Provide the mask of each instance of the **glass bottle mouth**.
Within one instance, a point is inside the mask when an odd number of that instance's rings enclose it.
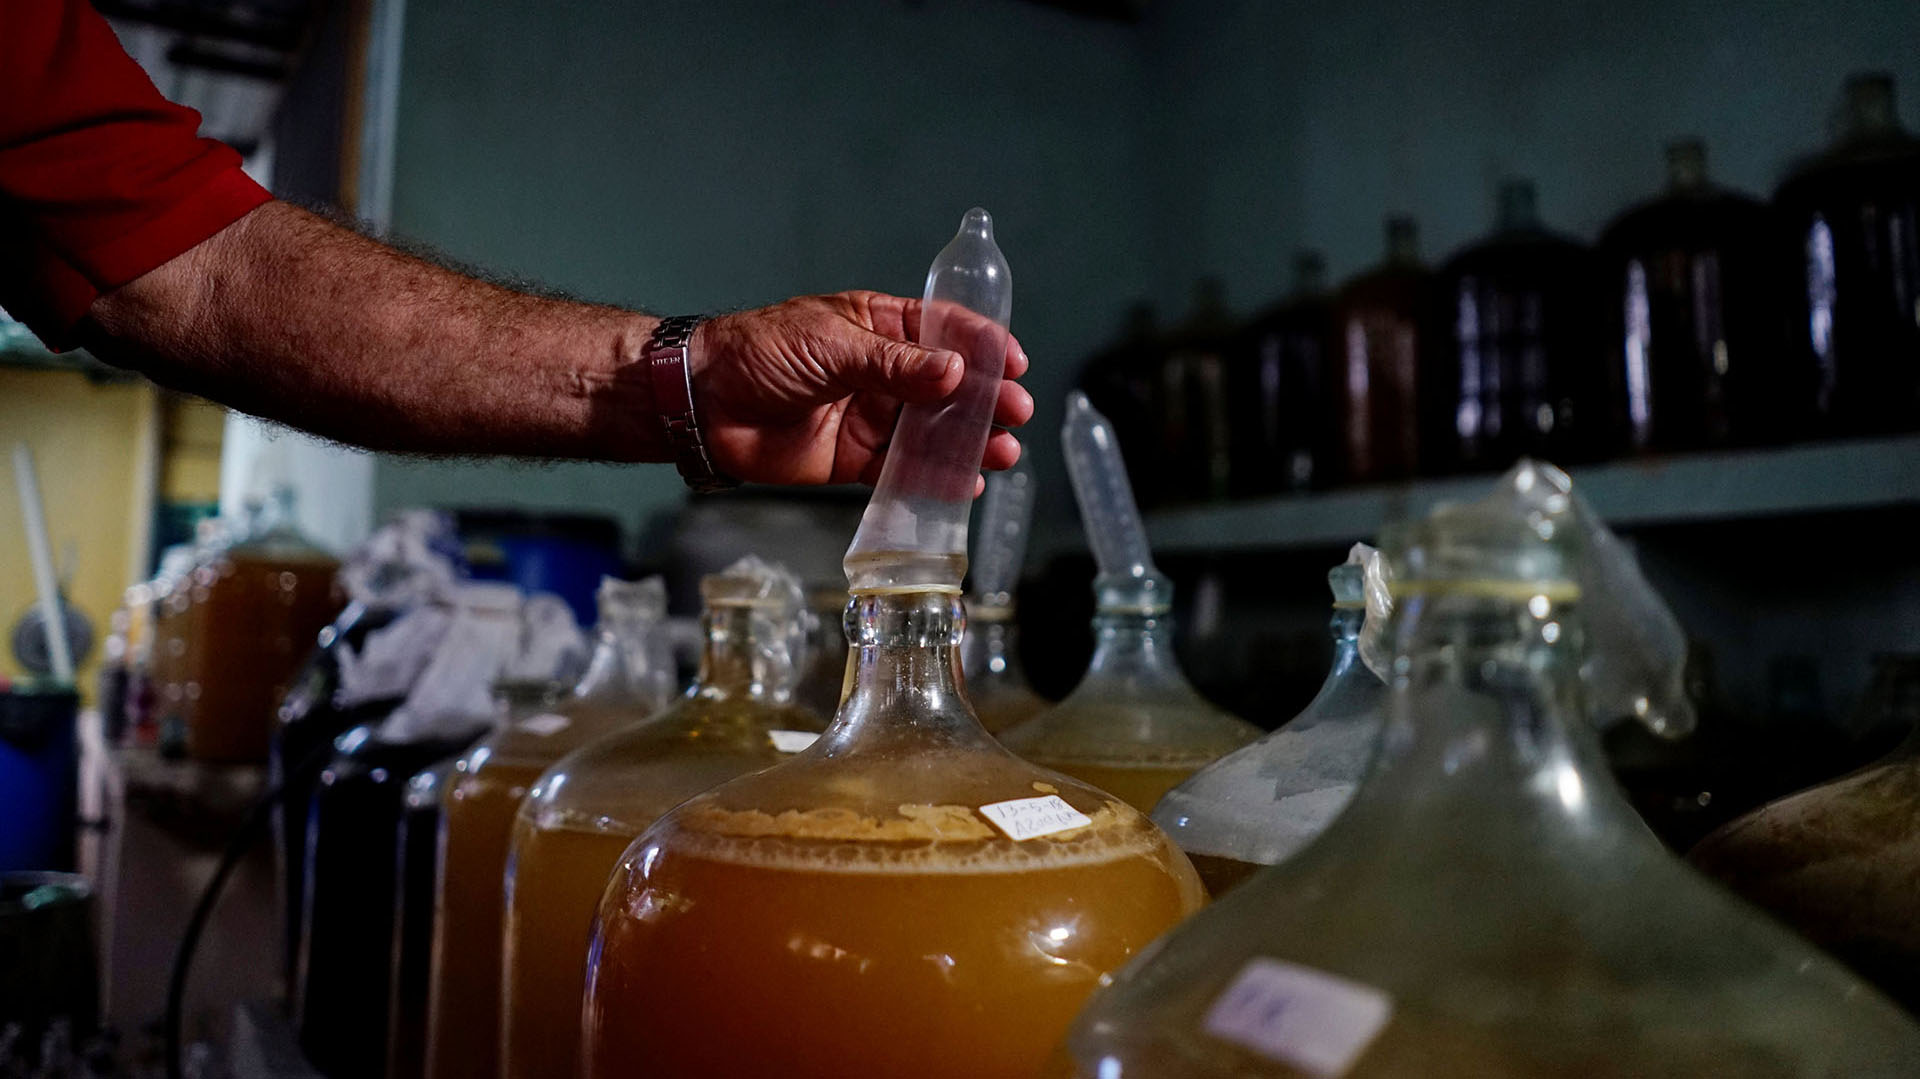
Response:
[[[902,649],[958,646],[963,636],[966,616],[958,589],[920,588],[916,589],[853,590],[844,614],[843,627],[849,644],[854,648],[871,647]]]

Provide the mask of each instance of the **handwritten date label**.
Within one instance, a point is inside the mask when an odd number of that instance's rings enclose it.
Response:
[[[1011,800],[981,806],[979,811],[1012,840],[1021,841],[1085,827],[1091,824],[1091,819],[1074,808],[1057,794],[1041,797]]]
[[[1334,1079],[1345,1074],[1386,1024],[1392,1012],[1392,998],[1378,989],[1306,967],[1260,957],[1250,962],[1208,1010],[1203,1023],[1208,1033],[1323,1079]]]

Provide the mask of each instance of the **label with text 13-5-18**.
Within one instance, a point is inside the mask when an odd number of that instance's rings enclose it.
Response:
[[[1301,1070],[1320,1079],[1334,1079],[1345,1074],[1386,1024],[1393,1010],[1390,996],[1379,989],[1310,968],[1267,958],[1257,958],[1248,963],[1207,1012],[1203,1025],[1210,1034]]]
[[[1056,794],[1040,797],[1010,800],[981,806],[979,811],[1012,840],[1020,841],[1085,827],[1093,822]]]

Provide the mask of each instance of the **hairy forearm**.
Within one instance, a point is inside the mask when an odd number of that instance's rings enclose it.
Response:
[[[618,309],[532,296],[482,282],[404,255],[285,203],[268,203],[178,258],[98,300],[90,311],[88,347],[110,361],[134,368],[161,382],[336,440],[376,449],[449,454],[486,453],[627,460],[666,460],[640,354],[655,319]]]

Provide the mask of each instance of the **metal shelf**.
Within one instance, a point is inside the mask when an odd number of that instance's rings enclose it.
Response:
[[[1571,470],[1577,487],[1612,526],[1711,521],[1920,504],[1920,434],[1898,437],[1633,460]],[[1158,551],[1266,550],[1337,545],[1374,538],[1386,522],[1423,512],[1439,501],[1474,499],[1489,491],[1493,476],[1474,476],[1155,511],[1146,515],[1150,539]]]

